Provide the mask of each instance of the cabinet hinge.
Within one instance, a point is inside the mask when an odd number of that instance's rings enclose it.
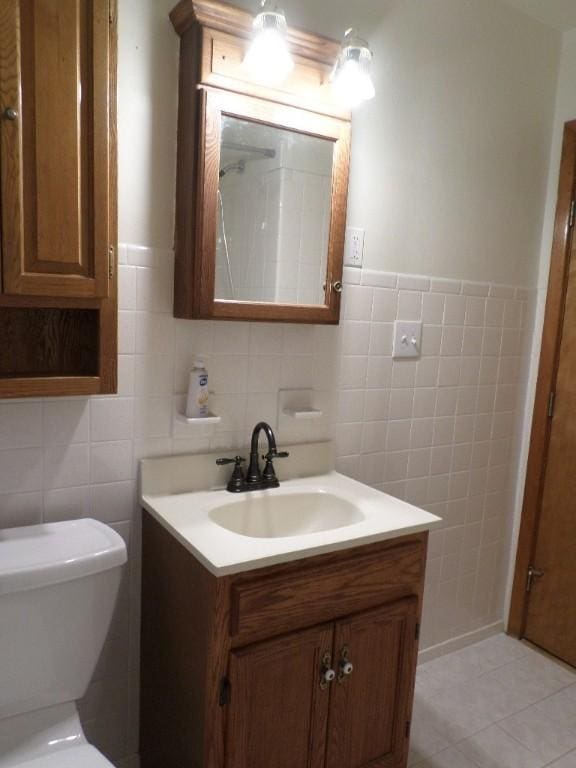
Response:
[[[114,277],[115,261],[115,250],[114,246],[109,246],[109,256],[108,260],[109,264],[109,279],[112,279]]]
[[[547,415],[550,420],[553,417],[555,404],[556,395],[555,391],[551,391],[548,398]]]
[[[418,622],[415,627],[415,639],[418,641],[420,638],[420,623]]]
[[[409,719],[407,722],[406,720],[405,731],[405,737],[407,738],[410,736],[411,722]]]
[[[220,683],[219,694],[219,706],[225,706],[230,702],[231,686],[229,679],[227,677],[223,677]]]
[[[569,229],[573,228],[576,220],[576,199],[574,199],[571,203],[569,219]]]

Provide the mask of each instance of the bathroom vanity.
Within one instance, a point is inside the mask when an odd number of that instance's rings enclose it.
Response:
[[[232,494],[223,489],[229,472],[215,465],[217,454],[142,461],[143,549],[143,590],[141,756],[143,768],[318,768],[401,767],[407,759],[428,530],[439,518],[331,471],[331,444],[290,447],[291,456],[277,470],[282,485],[277,490]]]

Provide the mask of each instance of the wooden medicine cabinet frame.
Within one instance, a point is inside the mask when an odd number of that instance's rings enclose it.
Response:
[[[334,324],[339,323],[349,168],[351,124],[350,114],[332,99],[329,82],[330,71],[338,54],[339,42],[290,28],[288,40],[295,62],[294,72],[283,85],[273,88],[251,81],[240,66],[251,37],[252,16],[243,10],[212,0],[182,0],[171,13],[171,19],[181,38],[177,177],[175,294],[174,313],[176,317],[252,321]],[[216,253],[221,132],[223,115],[331,141],[334,146],[324,304],[297,304],[216,299],[215,295]]]

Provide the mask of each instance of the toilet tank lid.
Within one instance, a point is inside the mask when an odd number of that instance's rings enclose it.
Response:
[[[92,519],[77,520],[0,530],[0,595],[47,586],[80,578],[121,566],[127,559],[126,546],[120,535],[107,525]]]

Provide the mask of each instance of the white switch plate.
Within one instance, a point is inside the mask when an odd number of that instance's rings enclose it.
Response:
[[[344,255],[344,265],[352,267],[362,267],[363,260],[364,238],[365,233],[364,229],[358,228],[346,227],[346,233]]]
[[[394,324],[394,335],[393,358],[419,358],[421,354],[422,323],[418,321],[396,321]]]

